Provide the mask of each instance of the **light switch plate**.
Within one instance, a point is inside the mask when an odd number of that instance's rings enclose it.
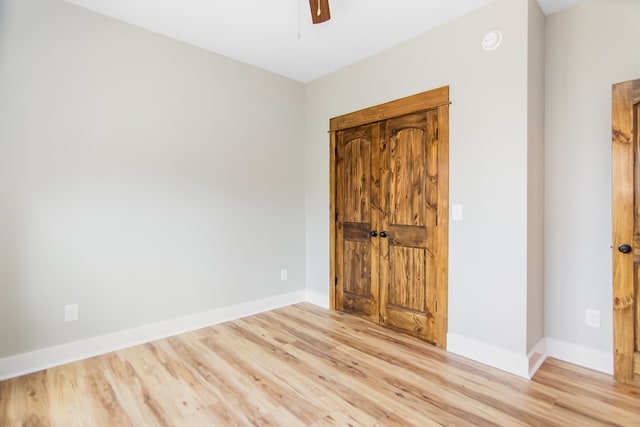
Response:
[[[463,220],[463,216],[462,205],[457,204],[453,204],[451,207],[451,213],[453,222],[454,221],[461,221]]]

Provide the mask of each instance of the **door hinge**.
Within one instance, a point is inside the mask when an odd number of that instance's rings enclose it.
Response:
[[[435,301],[435,311],[437,314],[438,310],[438,303],[439,302]]]
[[[439,128],[436,128],[436,137],[435,137],[437,141],[439,138]]]
[[[338,282],[338,278],[336,275],[334,279],[334,286],[337,286]]]

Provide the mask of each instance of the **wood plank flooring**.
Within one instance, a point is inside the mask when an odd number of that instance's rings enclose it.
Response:
[[[358,426],[518,426],[523,425],[546,426],[640,426],[640,390],[613,382],[612,377],[551,359],[547,361],[531,382],[450,354],[417,339],[341,313],[329,312],[309,304],[299,304],[17,378],[0,382],[0,426]]]

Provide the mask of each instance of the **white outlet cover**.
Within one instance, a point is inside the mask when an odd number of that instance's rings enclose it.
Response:
[[[590,309],[586,309],[585,312],[585,322],[586,326],[597,328],[600,328],[600,311],[598,310]]]
[[[70,322],[77,321],[79,318],[79,308],[78,304],[70,304],[64,306],[64,318],[65,322]]]

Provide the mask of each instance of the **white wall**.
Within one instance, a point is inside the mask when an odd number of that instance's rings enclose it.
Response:
[[[527,351],[527,166],[527,116],[528,0],[498,0],[481,9],[377,55],[310,83],[306,88],[306,283],[309,290],[328,294],[328,222],[329,202],[328,125],[331,117],[445,85],[450,85],[451,95],[450,146],[450,201],[464,206],[464,222],[450,222],[449,287],[449,333],[521,355]],[[501,48],[491,52],[482,51],[481,40],[487,32],[498,28],[505,34]]]
[[[304,95],[302,84],[121,23],[57,0],[2,0],[0,12],[0,357],[6,356],[304,288],[304,148],[302,144]],[[80,303],[80,322],[63,324],[63,305]],[[280,282],[280,268],[288,268],[288,282]]]
[[[633,0],[594,0],[547,17],[546,50],[546,116],[545,301],[545,335],[550,338],[605,352],[611,356],[612,349],[611,182],[611,87],[613,83],[640,78],[640,57],[638,53],[640,2]],[[585,308],[600,309],[602,326],[599,330],[585,326]]]
[[[540,79],[540,15],[531,0],[498,0],[482,9],[304,87],[298,83],[80,9],[59,0],[0,0],[0,357],[85,338],[303,288],[328,295],[328,121],[331,117],[444,85],[451,85],[450,202],[464,204],[464,221],[450,223],[449,333],[521,355],[532,349],[541,334],[540,230],[544,229],[544,336],[611,356],[610,85],[640,77],[640,56],[635,54],[640,31],[634,19],[640,15],[640,3],[634,0],[594,0],[545,18],[545,82]],[[480,50],[480,38],[493,28],[504,31],[503,47],[490,53]],[[63,324],[62,305],[80,302],[81,322]],[[584,327],[584,308],[602,310],[602,329]],[[545,145],[540,147],[541,87],[545,83]],[[289,268],[289,282],[279,282],[279,268]],[[544,204],[540,184],[540,164],[544,164]]]

